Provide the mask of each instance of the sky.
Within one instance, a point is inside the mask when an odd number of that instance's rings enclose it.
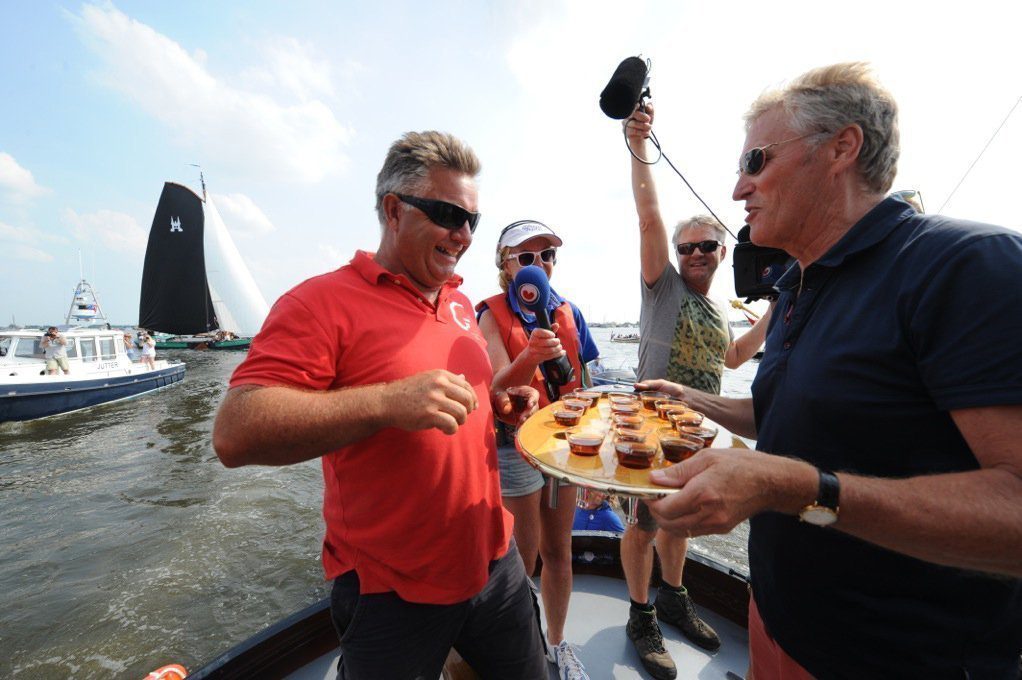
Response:
[[[656,132],[668,156],[734,233],[741,227],[744,210],[730,198],[744,135],[743,115],[756,96],[815,67],[847,60],[868,60],[900,105],[902,156],[894,189],[920,189],[928,211],[1022,229],[1016,196],[1022,183],[1022,105],[1022,59],[1016,36],[1022,5],[1002,2],[687,2],[325,2],[67,2],[3,2],[0,54],[0,323],[63,323],[81,269],[114,323],[135,324],[146,241],[163,183],[172,180],[199,189],[198,163],[226,224],[268,303],[305,278],[345,265],[357,249],[376,250],[380,231],[373,208],[375,178],[389,145],[407,130],[443,129],[469,142],[483,162],[479,185],[482,221],[458,269],[469,297],[477,301],[497,291],[493,252],[501,227],[527,217],[549,224],[564,239],[552,284],[594,323],[639,319],[638,231],[621,128],[598,109],[598,96],[621,59],[638,54],[651,59]],[[667,224],[705,210],[663,162],[653,168]],[[729,255],[710,291],[721,300],[735,296]]]

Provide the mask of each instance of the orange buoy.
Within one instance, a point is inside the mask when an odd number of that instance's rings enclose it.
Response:
[[[143,680],[184,680],[187,676],[187,672],[186,668],[178,664],[169,664],[149,673]]]

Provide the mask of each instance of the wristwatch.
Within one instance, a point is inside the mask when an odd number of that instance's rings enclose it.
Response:
[[[821,527],[831,525],[838,520],[840,484],[836,475],[823,469],[818,469],[819,477],[819,490],[815,502],[804,507],[799,514],[800,520]]]

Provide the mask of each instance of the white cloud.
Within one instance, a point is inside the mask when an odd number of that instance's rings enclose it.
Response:
[[[144,253],[148,239],[148,232],[139,226],[134,218],[126,214],[104,209],[92,213],[80,215],[72,209],[65,209],[62,214],[63,219],[74,236],[80,241],[101,245],[105,248],[119,252],[134,254]]]
[[[215,195],[215,203],[224,218],[225,223],[232,233],[246,233],[264,234],[274,231],[275,227],[262,210],[247,195],[239,193]]]
[[[53,256],[46,252],[36,248],[22,244],[16,244],[10,251],[14,259],[41,263],[50,262],[54,260]]]
[[[28,243],[37,241],[41,235],[39,232],[23,227],[17,227],[0,222],[0,242],[13,242]]]
[[[48,189],[37,184],[31,172],[20,165],[13,156],[5,152],[0,152],[0,196],[5,196],[9,200],[16,203],[23,203],[48,193]]]
[[[276,177],[315,183],[343,166],[347,160],[342,150],[352,135],[351,129],[339,122],[327,105],[313,97],[331,91],[328,65],[311,59],[307,50],[295,41],[278,42],[266,77],[291,94],[301,94],[298,104],[286,104],[271,95],[238,88],[206,68],[206,53],[200,49],[191,55],[173,40],[111,6],[85,5],[76,21],[85,41],[106,64],[100,76],[105,84],[118,91],[174,131],[186,146],[241,170],[258,170]],[[309,71],[288,73],[289,69],[304,69]]]
[[[0,259],[11,260],[20,260],[32,262],[49,262],[54,260],[53,256],[36,246],[43,242],[56,243],[67,242],[63,238],[49,235],[32,228],[18,227],[0,222]]]
[[[264,44],[268,64],[263,67],[246,69],[242,74],[242,80],[257,86],[277,88],[282,89],[304,102],[320,97],[335,98],[335,90],[330,62],[317,56],[313,48],[293,38],[281,37],[269,41]]]

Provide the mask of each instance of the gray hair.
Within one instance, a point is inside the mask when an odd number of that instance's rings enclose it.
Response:
[[[691,227],[705,227],[711,229],[716,239],[721,243],[725,243],[725,231],[720,222],[708,215],[697,215],[681,221],[675,227],[672,243],[677,244],[681,232]]]
[[[470,147],[449,133],[435,131],[407,132],[391,145],[377,178],[375,207],[381,227],[387,223],[382,207],[383,197],[389,193],[413,193],[421,188],[430,168],[437,166],[448,168],[474,177],[479,174],[481,167],[479,160]]]
[[[863,144],[856,164],[868,189],[878,193],[886,193],[894,182],[900,150],[897,105],[892,96],[876,79],[866,62],[847,62],[814,69],[800,76],[783,89],[766,92],[753,103],[745,117],[747,132],[755,120],[768,111],[780,107],[788,116],[791,127],[797,134],[834,133],[849,124],[858,124],[863,133]],[[811,139],[810,144],[818,145],[823,140]]]

